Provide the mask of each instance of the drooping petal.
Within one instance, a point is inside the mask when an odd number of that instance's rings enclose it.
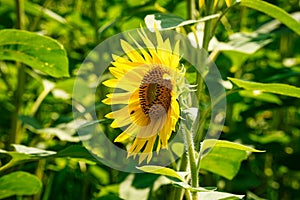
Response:
[[[149,163],[152,157],[152,153],[154,144],[157,136],[155,134],[154,136],[148,139],[146,145],[145,150],[144,148],[143,154],[142,152],[139,158],[139,164],[142,163],[147,157],[147,163]]]
[[[117,138],[116,137],[114,141],[117,142],[122,142],[130,138],[131,137],[135,136],[135,135],[137,132],[137,125],[133,123],[128,127],[126,127],[128,128],[123,131],[125,132],[122,132]]]

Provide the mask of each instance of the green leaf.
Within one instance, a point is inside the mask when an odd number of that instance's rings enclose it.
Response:
[[[171,177],[176,178],[182,181],[184,181],[182,177],[175,171],[172,169],[160,166],[148,165],[140,167],[138,167],[136,168],[145,172],[156,174],[158,174]]]
[[[254,148],[243,145],[238,143],[234,143],[229,141],[223,140],[207,139],[206,141],[205,139],[201,146],[201,154],[202,154],[209,149],[216,147],[227,148],[229,148],[237,150],[253,152],[265,152],[263,151],[254,149]]]
[[[12,146],[15,148],[16,152],[21,153],[22,153],[35,156],[50,156],[55,154],[57,153],[53,151],[49,151],[45,150],[32,147],[28,147],[23,145],[13,144]]]
[[[57,153],[55,157],[64,157],[77,158],[86,159],[92,161],[96,161],[96,160],[86,148],[81,145],[71,145],[62,150]]]
[[[54,77],[69,77],[68,66],[68,61],[67,57],[66,52],[62,45],[55,40],[48,37],[39,35],[31,32],[20,30],[7,29],[0,31],[0,59],[5,60],[16,61],[21,62],[35,69]]]
[[[252,54],[256,52],[258,50],[272,41],[269,34],[263,34],[254,32],[252,33],[246,33],[238,32],[240,33],[235,33],[230,35],[229,40],[229,42],[225,43],[219,42],[217,46],[217,49],[221,51],[233,51],[240,52],[246,54]],[[239,58],[239,56],[236,57]]]
[[[146,24],[146,25],[149,29],[153,29],[155,26],[153,25],[156,25],[159,30],[166,29],[174,29],[174,28],[183,26],[197,23],[202,22],[216,18],[220,16],[219,14],[210,15],[198,20],[185,20],[182,18],[178,16],[173,14],[159,13],[154,13],[156,14],[151,14],[146,16],[144,20]]]
[[[0,155],[3,154],[5,154],[11,157],[11,158],[8,163],[4,164],[6,165],[1,166],[0,171],[3,171],[11,167],[30,161],[35,160],[46,157],[55,155],[56,153],[57,152],[44,150],[32,147],[28,147],[23,145],[17,145],[15,144],[13,145],[16,150],[17,151],[6,151],[2,150],[0,151]]]
[[[285,84],[275,83],[262,83],[246,81],[234,78],[227,78],[238,86],[243,88],[247,90],[257,91],[259,94],[259,91],[263,92],[267,92],[277,94],[294,97],[300,98],[300,88],[297,88],[297,87]]]
[[[14,166],[25,162],[28,161],[34,160],[34,158],[30,155],[29,155],[22,153],[15,152],[11,151],[9,152],[2,150],[0,152],[0,156],[1,154],[5,154],[9,156],[10,156],[10,158],[9,162],[0,167],[0,171],[3,171],[9,168]]]
[[[182,188],[186,189],[192,192],[206,192],[208,191],[215,190],[218,188],[209,188],[209,189],[201,187],[196,187],[198,188],[193,187],[188,184],[184,182],[172,182],[174,185],[179,187]]]
[[[16,195],[31,195],[36,194],[40,191],[42,187],[42,183],[41,182],[37,177],[26,172],[18,171],[19,172],[14,172],[7,175],[1,177],[0,180],[0,199],[2,199]]]
[[[56,158],[63,157],[75,159],[91,164],[95,164],[96,160],[82,145],[71,145],[64,149],[58,152],[51,151],[20,145],[12,145],[15,147],[16,151],[9,151],[1,150],[0,148],[0,154],[7,155],[11,157],[11,159],[7,163],[0,167],[0,171],[3,171],[14,166],[19,165],[26,162],[40,159],[45,158],[52,157]]]
[[[263,152],[250,147],[245,146],[240,144],[227,141],[218,140],[212,139],[208,139],[203,142],[201,146],[201,155],[203,158],[201,159],[200,168],[220,175],[230,180],[236,175],[239,170],[241,162],[248,158],[248,152]]]
[[[199,192],[198,195],[198,199],[207,199],[212,200],[229,199],[243,199],[245,195],[238,195],[229,193],[213,191],[209,191],[211,192]]]
[[[280,8],[265,1],[257,0],[240,0],[240,4],[243,6],[244,6],[257,10],[266,14],[278,20],[284,24],[299,35],[300,35],[300,23],[292,17],[287,12]]]

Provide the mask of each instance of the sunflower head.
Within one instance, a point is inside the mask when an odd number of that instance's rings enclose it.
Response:
[[[155,30],[156,40],[156,45],[148,38],[146,32],[142,30],[137,32],[147,48],[141,48],[141,45],[131,36],[136,46],[136,49],[127,42],[121,39],[121,46],[126,56],[119,56],[113,55],[114,61],[109,69],[112,74],[115,78],[105,81],[103,84],[109,87],[121,89],[121,92],[110,93],[103,102],[110,105],[118,104],[123,106],[121,108],[106,115],[107,118],[113,119],[111,127],[116,128],[121,127],[125,129],[115,140],[115,142],[123,142],[133,138],[134,141],[128,149],[128,157],[131,156],[135,157],[139,154],[139,163],[146,159],[150,162],[155,144],[157,153],[162,148],[168,148],[168,141],[173,131],[179,118],[179,106],[177,101],[184,75],[184,70],[178,68],[180,59],[179,52],[179,41],[176,42],[174,48],[172,48],[169,39],[164,40],[158,30]]]

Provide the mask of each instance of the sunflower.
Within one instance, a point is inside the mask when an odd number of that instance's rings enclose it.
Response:
[[[114,93],[108,94],[106,99],[102,101],[109,105],[121,105],[121,108],[106,115],[107,118],[114,119],[111,125],[112,128],[124,127],[124,131],[113,141],[118,142],[123,142],[127,141],[131,138],[135,138],[128,151],[128,157],[132,156],[135,158],[139,153],[139,164],[147,158],[147,163],[150,162],[155,144],[157,153],[163,148],[168,149],[168,141],[173,131],[175,131],[175,127],[180,115],[179,106],[177,101],[180,91],[180,84],[184,76],[184,70],[178,68],[180,59],[179,52],[179,39],[175,44],[173,50],[169,39],[164,40],[158,30],[155,30],[156,42],[155,46],[148,37],[144,30],[138,31],[139,36],[147,48],[143,49],[139,43],[130,35],[136,46],[136,49],[127,42],[121,39],[121,46],[126,56],[120,56],[112,55],[114,60],[109,70],[115,78],[102,83],[108,87],[122,89]]]

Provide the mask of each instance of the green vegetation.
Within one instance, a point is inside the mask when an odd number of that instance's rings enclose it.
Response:
[[[268,1],[256,0],[185,0],[92,0],[88,1],[78,0],[0,0],[0,199],[66,200],[71,199],[111,200],[200,199],[296,200],[300,198],[300,99],[300,0],[285,1],[281,0]],[[98,45],[115,35],[141,26],[166,30],[174,30],[191,39],[194,46],[200,46],[208,52],[209,59],[215,63],[220,73],[225,93],[212,100],[208,83],[216,80],[203,80],[203,77],[211,72],[209,68],[193,66],[184,57],[181,61],[186,70],[186,79],[196,90],[194,97],[198,96],[200,117],[196,116],[188,101],[191,90],[183,92],[180,102],[182,129],[177,134],[184,133],[185,142],[173,142],[167,150],[178,159],[162,167],[159,162],[138,164],[138,159],[128,158],[132,163],[136,173],[112,168],[109,162],[102,162],[106,155],[117,156],[106,142],[96,141],[93,147],[81,141],[93,137],[96,132],[89,128],[94,124],[98,125],[110,141],[122,149],[126,149],[126,144],[112,142],[123,131],[109,127],[112,121],[104,116],[111,111],[111,107],[101,102],[111,90],[100,82],[113,77],[106,69],[97,85],[83,84],[81,94],[73,94],[73,86],[85,82],[91,83],[101,77],[94,76],[77,79],[80,67],[90,52]],[[220,138],[202,140],[206,132],[210,127],[210,120],[213,107],[226,98],[226,117],[224,127],[213,127],[222,131]],[[79,96],[89,102],[94,100],[98,119],[87,123],[73,113],[74,106],[79,109],[77,102]],[[108,54],[93,56],[107,64]],[[90,131],[83,136],[76,133],[79,129]],[[127,161],[125,153],[124,158],[120,158],[119,162]],[[89,91],[95,91],[95,96],[89,96]],[[166,150],[161,150],[163,155],[167,155]],[[84,109],[83,115],[90,111]],[[193,130],[189,127],[198,126]]]

